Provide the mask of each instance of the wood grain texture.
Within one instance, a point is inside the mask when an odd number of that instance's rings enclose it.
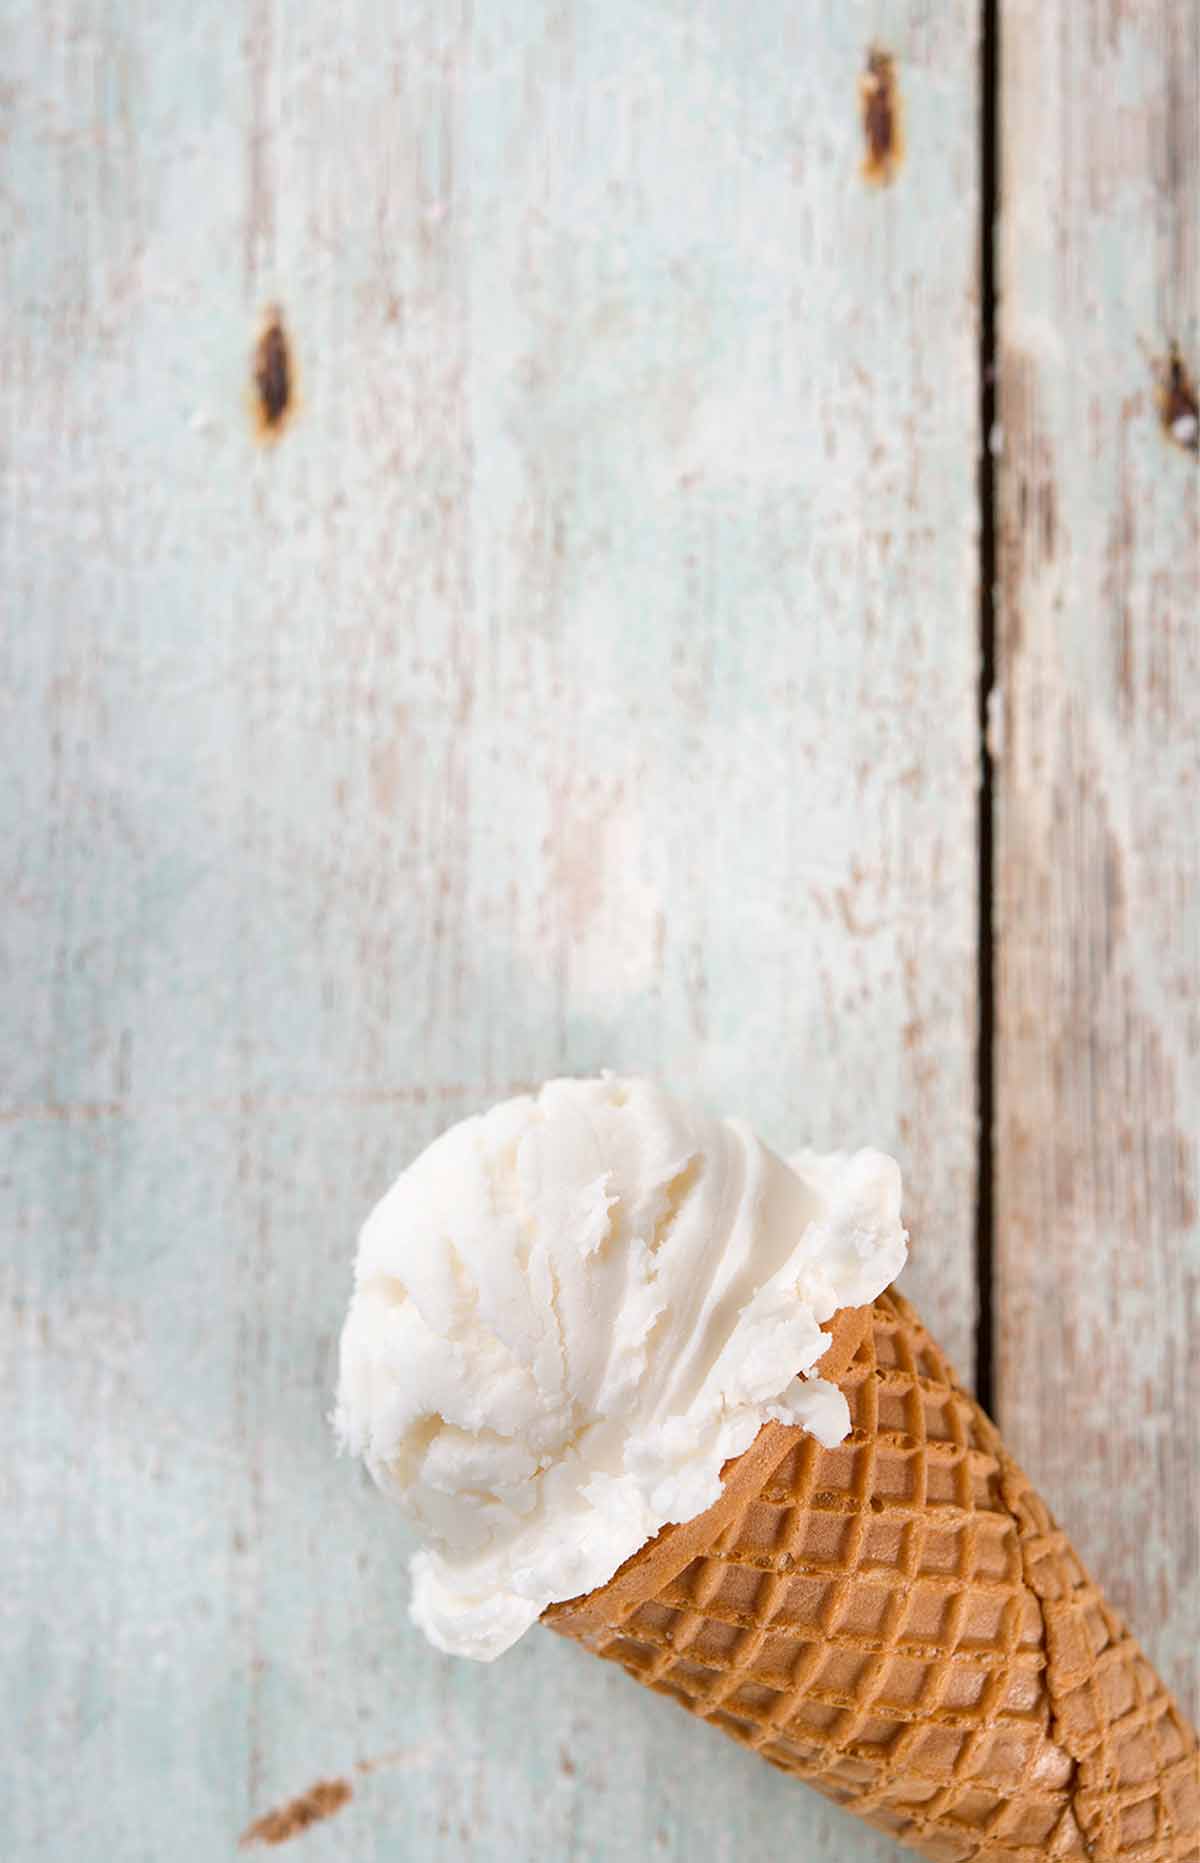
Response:
[[[1200,12],[1186,0],[1130,5],[1023,0],[1004,9],[1000,358],[1002,596],[999,659],[1005,724],[997,774],[997,1337],[1000,1421],[1015,1448],[1193,1713],[1200,1707],[1200,1466],[1195,1453],[1200,1391],[1200,1230],[1196,1208],[1200,1106],[1200,475],[1185,433],[1164,431],[1158,377],[1175,344],[1193,370],[1200,361]]]
[[[404,1535],[355,1471],[333,1459],[325,1420],[357,1222],[401,1165],[446,1122],[550,1071],[642,1067],[751,1117],[775,1143],[874,1141],[901,1153],[919,1251],[911,1286],[970,1371],[974,1143],[977,73],[974,8],[554,0],[195,6],[188,0],[9,0],[0,113],[0,533],[4,1095],[0,1121],[14,1347],[0,1362],[15,1440],[5,1467],[0,1845],[6,1857],[210,1861],[270,1809],[347,1778],[354,1795],[295,1841],[315,1859],[884,1857],[887,1848],[765,1768],[545,1635],[486,1670],[436,1656],[405,1621]],[[873,45],[889,52],[903,103],[905,157],[885,188],[865,183],[860,83]],[[261,349],[268,306],[278,306],[288,362]]]

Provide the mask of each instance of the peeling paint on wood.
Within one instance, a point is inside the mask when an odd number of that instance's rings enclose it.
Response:
[[[1193,393],[1182,360],[1200,339],[1199,156],[1194,103],[1200,92],[1200,12],[1162,0],[1124,9],[1119,31],[1104,0],[1022,0],[1004,10],[1000,336],[1000,674],[1007,712],[996,777],[997,925],[996,1336],[1000,1420],[1012,1445],[1193,1715],[1200,1709],[1200,1478],[1194,1422],[1200,1411],[1200,1234],[1197,1204],[1200,1139],[1200,505],[1196,476],[1162,438],[1187,446]],[[1144,333],[1167,326],[1180,346],[1148,383]]]

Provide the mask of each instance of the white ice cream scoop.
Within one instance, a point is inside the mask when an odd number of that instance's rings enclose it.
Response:
[[[426,1546],[413,1560],[413,1616],[433,1642],[451,1652],[489,1660],[510,1646],[550,1605],[603,1583],[665,1524],[698,1515],[718,1497],[722,1467],[772,1418],[805,1426],[830,1447],[850,1428],[845,1401],[835,1387],[811,1375],[829,1342],[821,1327],[840,1308],[868,1303],[893,1280],[905,1260],[898,1166],[879,1152],[799,1156],[786,1165],[739,1122],[713,1119],[676,1101],[650,1081],[611,1078],[555,1081],[449,1129],[405,1171],[368,1219],[360,1238],[353,1297],[342,1335],[336,1430],[420,1529]]]

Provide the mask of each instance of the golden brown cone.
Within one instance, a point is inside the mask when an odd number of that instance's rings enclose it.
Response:
[[[831,1451],[806,1432],[772,1422],[725,1472],[722,1498],[698,1519],[665,1529],[598,1590],[546,1611],[544,1621],[711,1722],[926,1857],[947,1863],[1096,1859],[1101,1863],[1200,1863],[1200,1757],[1194,1732],[973,1399],[962,1388],[910,1305],[892,1289],[870,1307],[836,1315],[821,1372],[840,1384],[851,1406],[852,1435]]]

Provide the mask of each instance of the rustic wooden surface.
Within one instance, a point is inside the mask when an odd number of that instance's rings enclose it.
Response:
[[[889,1848],[715,1737],[545,1635],[486,1670],[437,1657],[406,1624],[403,1533],[354,1470],[333,1460],[324,1421],[357,1221],[402,1163],[448,1120],[553,1070],[640,1066],[752,1117],[775,1142],[873,1140],[901,1155],[917,1249],[910,1286],[968,1374],[974,1333],[977,844],[979,63],[976,7],[889,0],[860,8],[567,0],[195,9],[179,0],[0,0],[0,601],[2,1157],[11,1342],[0,1363],[15,1440],[3,1474],[0,1849],[13,1858],[209,1860],[295,1794],[295,1855],[310,1859],[886,1857]],[[1038,555],[1006,550],[1005,675],[1011,751],[999,763],[1004,983],[999,1194],[1018,1243],[1000,1255],[1006,1307],[1057,1263],[1088,1327],[1075,1342],[1150,1394],[1105,1415],[1113,1469],[1148,1444],[1178,1489],[1156,1553],[1130,1557],[1038,1426],[1056,1365],[1001,1353],[1004,1405],[1182,1680],[1196,1567],[1183,1299],[1195,1115],[1196,858],[1185,782],[1195,770],[1195,459],[1166,445],[1140,340],[1195,350],[1195,146],[1151,135],[1163,55],[1147,28],[1111,24],[1127,153],[1066,105],[1051,112],[1103,156],[1095,199],[1075,167],[1060,211],[1084,212],[1070,276],[1032,200],[1022,237],[1043,260],[1005,324],[1003,499],[1015,515],[1024,449],[1054,447],[1061,630]],[[1089,814],[1023,784],[1040,688],[1066,718],[1064,662],[1079,666],[1071,768],[1096,778]],[[1019,1031],[1030,1013],[1054,1028],[1109,957],[1098,926],[1111,924],[1113,994],[1095,1051],[1068,1030],[1057,1089]],[[1063,354],[1094,353],[1084,396],[1042,350],[1069,288],[1101,309]],[[1137,1251],[1100,1346],[1094,1278],[1071,1278],[1092,1240]],[[1051,1159],[1040,1128],[1022,1202],[1007,1190],[1022,1110],[1082,1139]],[[1104,904],[1104,821],[1121,837],[1123,919]],[[1137,1162],[1116,1166],[1087,1140],[1125,1121]],[[1172,1289],[1178,1329],[1156,1355],[1147,1316]],[[1126,697],[1111,660],[1123,610],[1133,614]],[[1009,56],[1039,61],[1032,13],[1015,17]],[[1048,960],[1077,996],[1038,995],[1037,964]],[[1063,1096],[1086,1091],[1095,1122],[1063,1122]],[[1076,1202],[1042,1220],[1070,1164]],[[1011,380],[1041,412],[1024,440]],[[1061,53],[1035,79],[1070,89]]]
[[[1200,1455],[1200,1215],[1200,495],[1194,403],[1185,376],[1200,366],[1200,11],[1187,0],[1109,6],[1108,0],[1022,0],[1004,10],[1000,340],[1000,679],[1003,725],[996,772],[998,974],[995,1318],[999,1410],[1008,1435],[1193,1713],[1200,1711]]]

